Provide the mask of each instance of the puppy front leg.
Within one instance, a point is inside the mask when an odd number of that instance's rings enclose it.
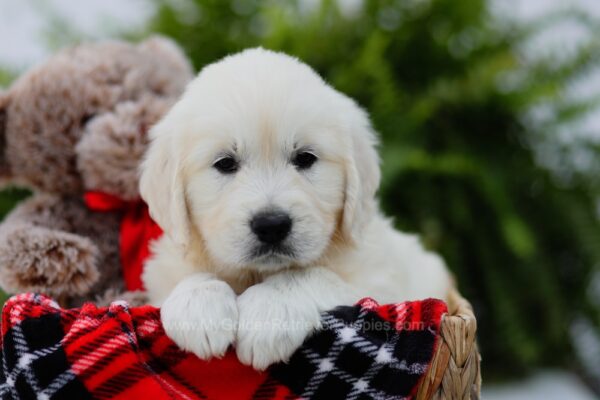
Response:
[[[336,274],[325,268],[314,267],[305,269],[287,270],[271,276],[259,284],[250,287],[238,297],[239,320],[236,344],[237,356],[242,363],[250,365],[259,370],[263,370],[275,362],[286,361],[303,342],[308,335],[320,327],[320,313],[339,305],[350,304],[358,299],[353,292]]]
[[[222,357],[235,338],[235,332],[238,316],[238,311],[235,293],[229,285],[207,273],[195,273],[180,281],[161,306],[161,319],[166,333],[180,348],[192,352],[200,358],[205,360],[215,357]]]

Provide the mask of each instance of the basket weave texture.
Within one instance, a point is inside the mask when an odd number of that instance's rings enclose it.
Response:
[[[449,296],[448,305],[449,313],[444,316],[442,320],[438,345],[429,370],[420,383],[416,396],[416,400],[435,399],[480,399],[481,378],[480,363],[481,359],[476,342],[477,323],[470,303],[454,289]]]

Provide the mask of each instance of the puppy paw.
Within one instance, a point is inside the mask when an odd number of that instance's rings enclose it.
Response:
[[[226,283],[213,279],[208,280],[203,276],[192,276],[179,283],[163,304],[161,308],[161,319],[166,333],[181,349],[192,352],[200,358],[206,360],[215,357],[222,357],[235,338],[235,327],[238,317],[238,313],[235,293]]]
[[[264,285],[258,285],[248,288],[238,299],[239,319],[236,344],[236,350],[238,358],[241,362],[258,370],[263,370],[275,363],[288,361],[290,357],[300,346],[309,334],[320,327],[320,313],[315,305],[300,298],[283,298],[281,292]]]

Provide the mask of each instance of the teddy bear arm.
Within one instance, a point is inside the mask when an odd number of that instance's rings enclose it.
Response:
[[[24,202],[9,214],[0,227],[0,284],[3,289],[11,293],[22,292],[40,292],[59,297],[85,295],[99,279],[99,272],[96,266],[96,260],[98,256],[98,247],[88,238],[70,231],[69,218],[65,218],[61,221],[61,215],[56,213],[57,204],[62,200],[48,196],[35,196]]]

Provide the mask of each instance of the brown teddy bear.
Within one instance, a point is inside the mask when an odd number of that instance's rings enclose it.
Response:
[[[75,306],[86,300],[104,302],[123,296],[124,282],[122,277],[123,215],[130,215],[138,203],[138,165],[147,145],[146,132],[174,102],[192,77],[192,67],[178,47],[167,39],[155,37],[136,45],[113,41],[81,45],[64,50],[22,76],[4,93],[0,93],[0,176],[5,181],[30,187],[35,193],[10,213],[0,226],[0,285],[7,292],[42,292],[59,299],[63,305]],[[88,195],[96,205],[85,201]]]

